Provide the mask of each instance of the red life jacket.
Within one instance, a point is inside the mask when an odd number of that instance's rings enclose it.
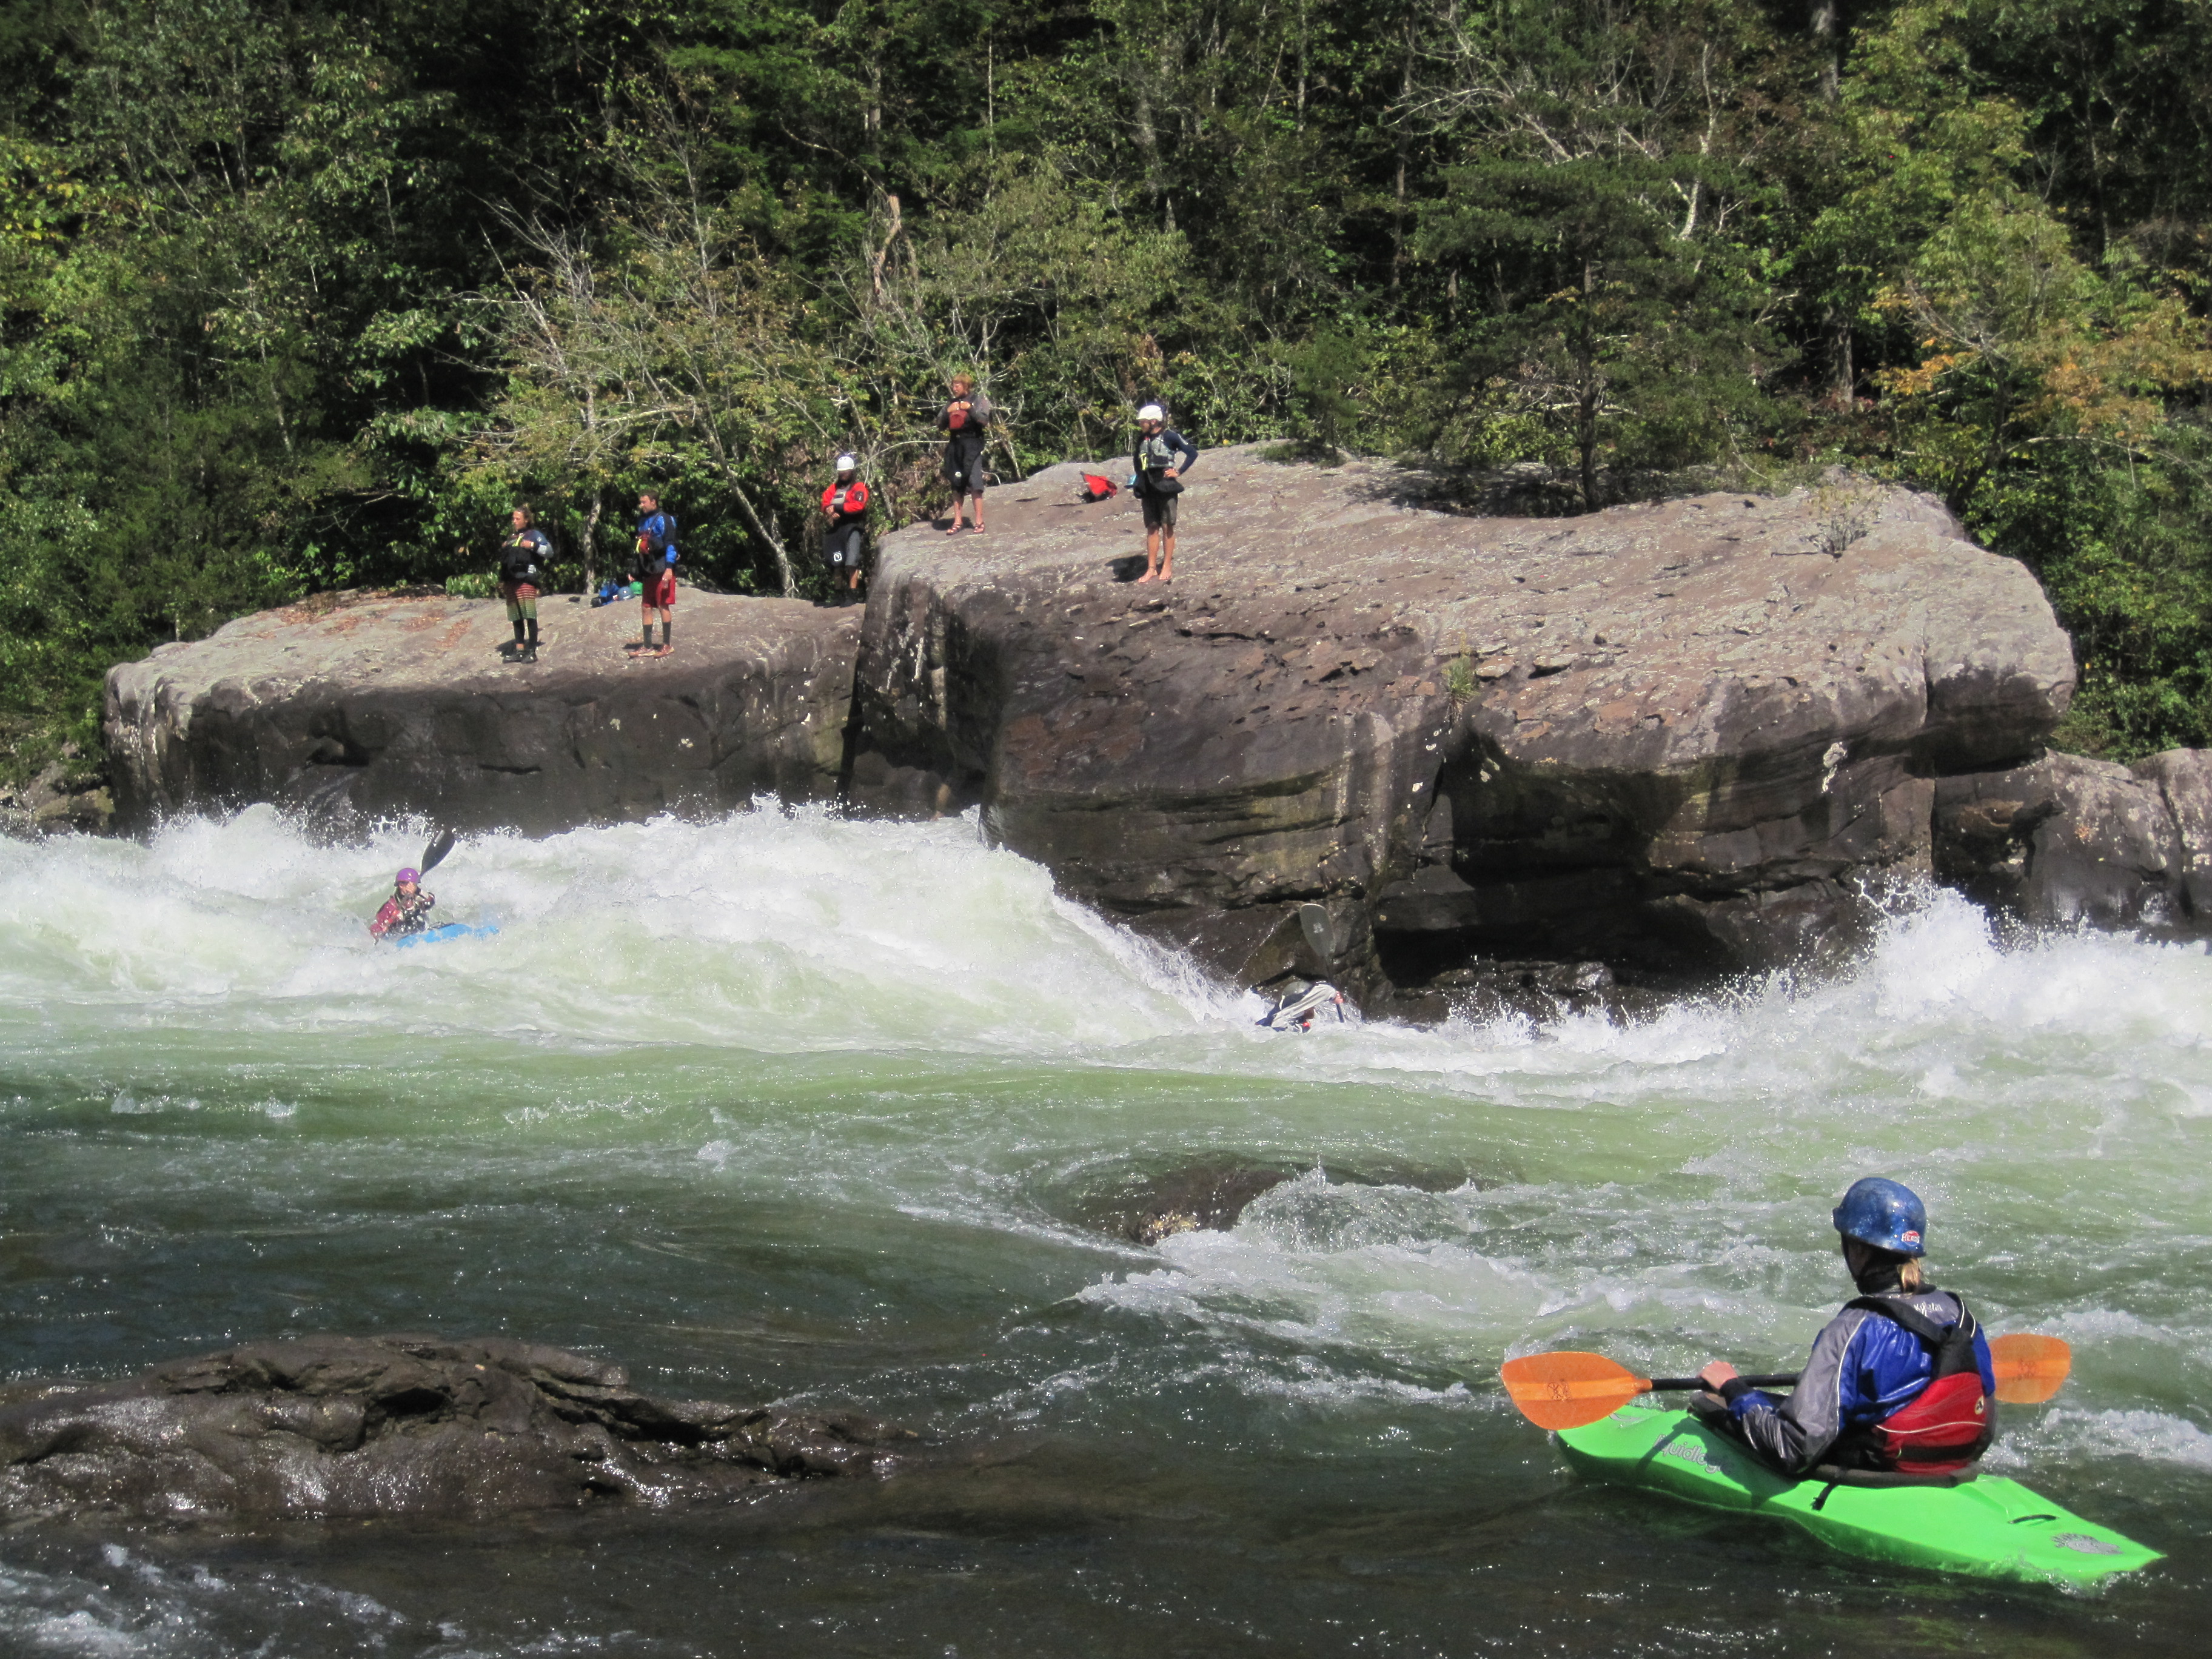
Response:
[[[834,483],[823,492],[822,501],[823,510],[831,516],[858,517],[865,514],[870,502],[870,494],[865,482],[855,479],[852,483],[842,485]]]
[[[948,429],[956,432],[963,430],[967,425],[972,408],[972,400],[962,399],[951,402],[947,407],[945,420]]]
[[[1975,1352],[1977,1323],[1961,1299],[1959,1322],[1941,1328],[1910,1305],[1889,1297],[1867,1297],[1846,1304],[1886,1317],[1916,1336],[1935,1356],[1932,1380],[1918,1395],[1864,1431],[1867,1448],[1884,1466],[1905,1474],[1949,1474],[1972,1467],[1992,1442],[1996,1421],[1995,1400],[1984,1394]]]

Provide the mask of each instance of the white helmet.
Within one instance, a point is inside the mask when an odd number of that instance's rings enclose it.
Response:
[[[1137,417],[1139,422],[1149,421],[1164,422],[1166,418],[1165,412],[1159,404],[1153,403],[1146,404],[1138,411]]]
[[[836,470],[841,472],[857,470],[857,459],[852,453],[842,453],[836,459]]]

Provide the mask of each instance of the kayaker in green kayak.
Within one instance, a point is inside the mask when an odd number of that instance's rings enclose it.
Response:
[[[1781,1400],[1748,1385],[1726,1361],[1710,1362],[1697,1376],[1709,1391],[1692,1395],[1689,1407],[1704,1422],[1742,1441],[1766,1463],[1784,1475],[1801,1475],[1817,1464],[1935,1475],[1970,1468],[1990,1443],[1996,1420],[1996,1383],[1988,1343],[1961,1297],[1929,1285],[1922,1267],[1926,1225],[1924,1205],[1898,1182],[1870,1176],[1855,1182],[1832,1213],[1844,1260],[1860,1293],[1820,1333],[1793,1392]]]

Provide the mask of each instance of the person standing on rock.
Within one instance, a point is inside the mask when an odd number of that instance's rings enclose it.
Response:
[[[1178,498],[1183,488],[1180,477],[1198,459],[1199,451],[1180,433],[1167,426],[1164,408],[1150,403],[1139,410],[1139,434],[1133,459],[1133,486],[1141,504],[1146,531],[1147,569],[1139,581],[1172,580]]]
[[[666,657],[672,648],[672,614],[676,587],[675,569],[678,558],[676,516],[662,510],[656,494],[650,491],[641,493],[633,571],[640,586],[642,611],[642,637],[634,650],[636,655]],[[661,644],[656,652],[653,647],[653,623],[657,611],[661,626]]]
[[[823,544],[837,605],[848,605],[857,595],[861,580],[865,546],[864,521],[872,499],[867,484],[857,477],[857,459],[852,453],[837,456],[836,477],[822,494],[822,509],[830,522]]]
[[[534,526],[534,511],[526,504],[517,504],[511,513],[512,532],[501,549],[501,591],[514,631],[513,643],[502,647],[502,653],[517,662],[535,663],[538,641],[538,598],[550,580],[554,550],[549,538]]]
[[[994,411],[988,399],[975,390],[973,380],[961,374],[950,380],[951,398],[939,421],[947,436],[942,469],[953,493],[952,521],[945,534],[957,535],[962,527],[963,510],[971,496],[973,501],[973,534],[984,533],[983,503],[987,430]]]

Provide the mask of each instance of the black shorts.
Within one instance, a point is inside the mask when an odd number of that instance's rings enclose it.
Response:
[[[1172,531],[1176,528],[1179,495],[1158,495],[1144,492],[1140,495],[1144,525],[1147,530],[1164,530]]]
[[[948,444],[943,464],[944,475],[955,494],[981,495],[984,492],[986,470],[983,445],[980,438],[973,441],[955,440]]]
[[[833,569],[848,573],[860,568],[864,557],[865,545],[862,525],[855,524],[832,526],[825,538],[824,550],[827,561]]]

